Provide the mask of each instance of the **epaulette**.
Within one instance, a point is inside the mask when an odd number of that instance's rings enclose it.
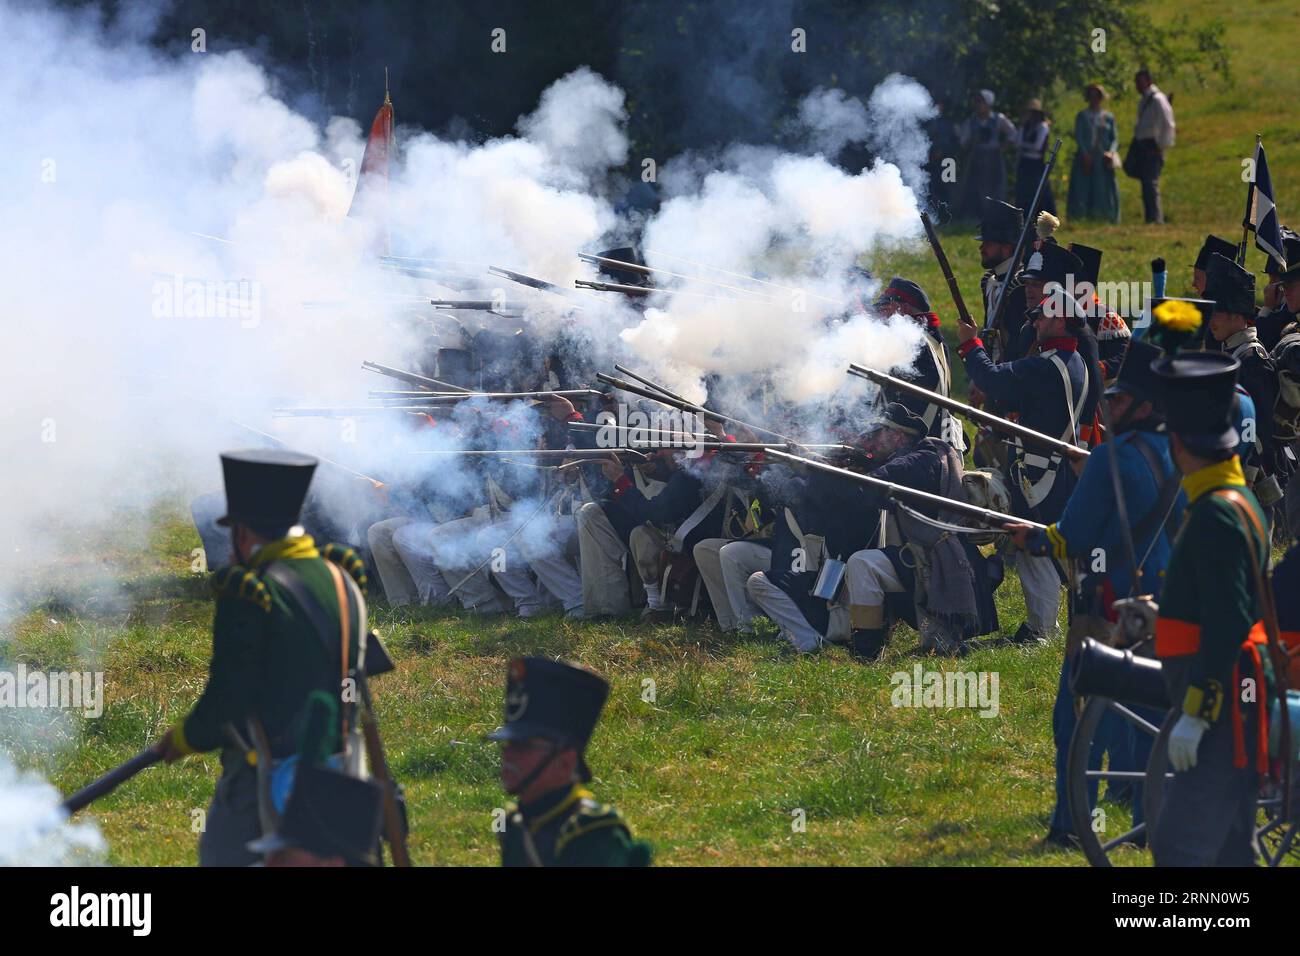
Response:
[[[246,600],[258,606],[265,612],[269,613],[271,609],[271,598],[269,590],[256,573],[240,565],[230,565],[213,573],[210,584],[214,596],[218,598],[226,597]]]
[[[328,544],[321,551],[321,556],[327,560],[339,566],[351,576],[364,593],[368,584],[368,579],[364,562],[354,549],[343,545],[333,544]]]
[[[583,799],[562,825],[556,839],[553,852],[558,857],[566,846],[574,840],[598,830],[614,827],[621,827],[630,837],[630,832],[620,812],[611,805],[598,803],[588,799]]]

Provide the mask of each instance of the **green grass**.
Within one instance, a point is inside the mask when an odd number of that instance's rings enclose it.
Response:
[[[641,626],[636,620],[575,624],[557,618],[481,620],[450,612],[400,611],[377,607],[373,615],[399,667],[376,682],[377,705],[392,764],[410,796],[413,859],[419,864],[493,864],[497,858],[491,811],[502,804],[494,749],[481,738],[499,719],[506,660],[518,653],[552,654],[583,662],[610,678],[614,690],[589,754],[598,795],[621,806],[637,833],[653,841],[661,864],[992,864],[1083,865],[1081,855],[1039,847],[1052,803],[1053,755],[1050,720],[1062,647],[982,650],[961,662],[930,661],[926,667],[998,672],[1001,715],[985,720],[972,710],[901,709],[890,706],[890,673],[912,668],[915,636],[901,627],[883,663],[864,668],[836,649],[807,660],[783,661],[772,629],[743,642],[704,626]],[[0,722],[0,746],[68,792],[141,749],[186,713],[203,686],[212,610],[201,579],[188,568],[197,539],[182,510],[162,508],[149,524],[148,537],[132,546],[88,542],[83,556],[66,561],[57,597],[41,594],[0,640],[0,660],[50,668],[104,669],[108,704],[102,718],[38,726]],[[1290,123],[1300,92],[1300,70],[1292,69],[1300,9],[1286,0],[1256,0],[1227,9],[1206,0],[1161,1],[1147,5],[1159,24],[1177,15],[1224,16],[1236,79],[1232,87],[1188,88],[1157,64],[1157,82],[1174,93],[1179,133],[1163,179],[1168,225],[1143,226],[1137,183],[1121,177],[1122,224],[1065,224],[1057,235],[1104,249],[1103,280],[1142,281],[1157,254],[1169,260],[1173,295],[1190,283],[1190,264],[1206,232],[1237,238],[1243,200],[1239,160],[1251,153],[1256,130],[1264,134],[1283,220],[1300,221],[1300,133]],[[193,864],[197,845],[189,814],[207,805],[218,766],[209,756],[149,770],[92,808],[116,864],[160,865]],[[932,256],[926,249],[877,255],[876,273],[909,275],[928,289],[951,334],[954,314]],[[952,228],[944,241],[967,301],[977,306],[980,269],[971,229]],[[1024,618],[1018,582],[1012,573],[998,594],[1004,632]],[[1068,131],[1078,104],[1073,93],[1052,102],[1060,131]],[[1132,125],[1133,94],[1112,100],[1125,144]],[[1072,148],[1067,142],[1054,186],[1062,208]],[[792,813],[806,813],[806,832],[794,832]],[[655,702],[642,700],[646,680],[655,684]],[[1124,862],[1147,861],[1135,851]]]
[[[701,625],[644,626],[635,620],[574,624],[556,616],[524,621],[379,606],[372,615],[399,667],[374,683],[390,761],[409,794],[416,863],[491,864],[497,859],[491,811],[502,804],[494,748],[481,738],[499,722],[505,663],[515,653],[549,654],[587,663],[612,680],[612,695],[590,753],[598,794],[622,807],[640,834],[653,841],[663,864],[1079,864],[1077,854],[1043,851],[1037,845],[1051,801],[1050,716],[1061,647],[982,650],[960,663],[930,660],[926,667],[998,672],[1000,716],[982,719],[975,711],[892,708],[890,674],[913,667],[914,633],[900,627],[885,662],[866,668],[835,648],[814,659],[782,660],[773,629],[743,642]],[[185,714],[202,687],[208,651],[211,605],[188,561],[198,539],[180,512],[158,514],[150,546],[126,559],[128,601],[105,602],[106,611],[75,614],[47,603],[31,609],[0,643],[0,658],[46,669],[96,666],[106,673],[106,707],[98,720],[74,716],[39,735],[3,724],[0,744],[68,793],[139,750]],[[169,865],[194,863],[197,837],[190,829],[191,812],[207,805],[218,768],[213,756],[149,770],[92,808],[116,864]],[[1003,630],[1015,629],[1023,612],[1013,576],[1002,590]],[[792,828],[796,809],[807,817],[804,833]],[[103,580],[78,596],[91,604]],[[646,681],[654,681],[654,701],[645,700]]]

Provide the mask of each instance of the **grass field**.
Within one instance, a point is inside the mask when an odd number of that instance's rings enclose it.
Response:
[[[619,805],[664,864],[995,864],[1082,865],[1081,855],[1040,847],[1052,801],[1051,713],[1062,647],[981,650],[960,662],[928,661],[927,667],[997,672],[1000,714],[987,720],[974,711],[891,707],[890,675],[912,669],[914,635],[901,628],[884,662],[864,668],[836,649],[810,660],[783,660],[772,628],[741,641],[704,626],[642,626],[636,621],[573,624],[554,616],[529,621],[472,619],[459,613],[379,608],[373,616],[400,666],[376,682],[379,712],[394,769],[407,788],[418,864],[492,864],[497,858],[491,811],[502,804],[494,749],[480,738],[498,722],[505,663],[515,653],[542,653],[582,661],[611,679],[614,691],[590,753],[598,795]],[[108,702],[103,717],[42,728],[0,722],[0,746],[68,792],[139,750],[185,713],[203,686],[212,609],[201,577],[190,571],[191,551],[200,543],[179,502],[155,514],[147,544],[128,547],[93,540],[65,572],[82,590],[76,605],[46,600],[30,608],[0,638],[0,659],[34,668],[104,670]],[[1225,14],[1237,81],[1232,87],[1183,88],[1155,63],[1158,84],[1174,92],[1179,132],[1165,171],[1167,226],[1143,226],[1136,182],[1122,179],[1123,223],[1112,226],[1064,224],[1059,236],[1104,248],[1103,279],[1143,281],[1156,254],[1169,260],[1174,295],[1190,281],[1190,264],[1206,231],[1237,238],[1243,198],[1239,167],[1259,130],[1265,137],[1283,218],[1300,207],[1300,130],[1288,125],[1300,91],[1300,70],[1260,66],[1293,60],[1300,9],[1286,0],[1255,0],[1227,9],[1205,0],[1151,4],[1157,23],[1183,12],[1199,18]],[[196,859],[190,812],[207,805],[218,765],[211,756],[148,771],[93,808],[115,864],[191,864]],[[880,255],[872,265],[879,274],[907,274],[927,288],[951,331],[952,310],[933,259],[925,252]],[[978,302],[978,250],[965,231],[951,230],[945,242],[968,303]],[[999,594],[1003,631],[1013,631],[1024,615],[1017,581],[1011,574]],[[1126,145],[1135,98],[1129,93],[1112,103]],[[1078,105],[1073,94],[1054,103],[1058,129],[1068,132]],[[1071,147],[1067,142],[1055,187],[1062,208]]]

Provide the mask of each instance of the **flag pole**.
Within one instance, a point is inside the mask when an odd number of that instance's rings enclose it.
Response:
[[[1237,255],[1237,264],[1244,266],[1248,247],[1256,180],[1258,173],[1258,163],[1262,141],[1262,134],[1256,133],[1256,151],[1254,155],[1252,173],[1248,186],[1248,190],[1243,222],[1243,234]]]

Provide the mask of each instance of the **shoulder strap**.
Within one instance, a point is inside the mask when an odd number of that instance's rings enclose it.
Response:
[[[1142,518],[1133,529],[1133,537],[1136,542],[1141,542],[1163,531],[1181,486],[1180,476],[1175,468],[1162,478],[1163,466],[1154,449],[1140,433],[1134,435],[1133,444],[1139,452],[1157,484],[1159,489],[1157,498],[1152,507]]]
[[[344,654],[347,653],[346,642],[350,633],[354,606],[361,608],[364,633],[364,607],[355,591],[355,583],[346,575],[342,575],[332,563],[326,562],[333,576],[336,571],[335,584],[340,600],[340,624],[336,625],[326,610],[305,585],[300,577],[278,562],[274,562],[267,567],[265,574],[286,590],[307,616],[322,645],[328,659],[333,657],[336,649],[331,642],[332,636],[337,634],[344,645]],[[345,656],[342,676],[347,677],[347,669]],[[358,660],[359,664],[364,660],[359,646]]]
[[[1075,444],[1078,429],[1077,412],[1073,395],[1072,385],[1067,367],[1065,362],[1056,350],[1052,350],[1046,357],[1057,367],[1063,381],[1069,417],[1068,431],[1062,434],[1062,440]],[[1086,395],[1087,387],[1087,369],[1085,364],[1083,372],[1084,382],[1081,398]]]
[[[1271,579],[1264,566],[1268,559],[1270,538],[1255,512],[1249,505],[1242,494],[1234,489],[1218,489],[1213,495],[1229,502],[1243,519],[1242,523],[1248,530],[1247,535],[1252,545],[1262,540],[1264,557],[1262,561],[1252,561],[1256,584],[1257,598],[1268,642],[1279,700],[1285,703],[1288,695],[1288,675],[1290,655],[1281,641],[1275,599]],[[1282,764],[1283,810],[1289,820],[1292,800],[1292,765],[1294,757],[1290,720],[1284,718],[1280,720]]]

